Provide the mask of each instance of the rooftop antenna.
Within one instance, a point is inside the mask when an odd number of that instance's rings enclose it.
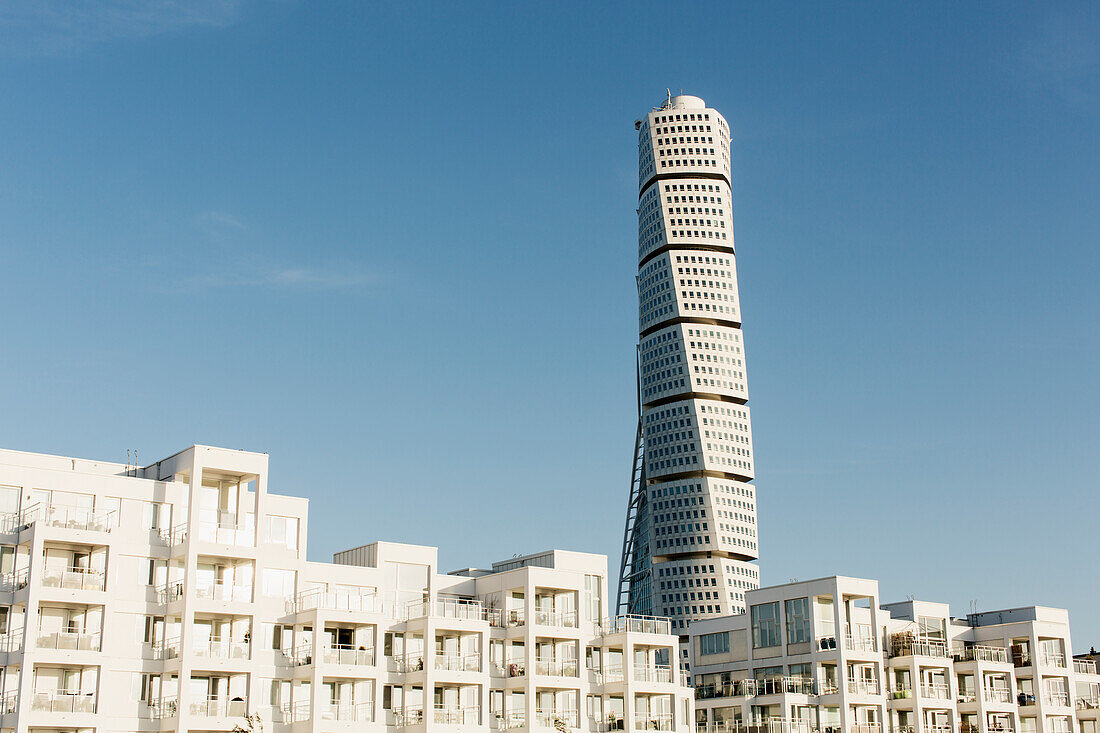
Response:
[[[134,476],[136,477],[138,474],[138,467],[139,463],[138,458],[138,453],[137,449],[134,449]]]
[[[126,470],[126,474],[129,475],[131,462],[131,450],[127,448],[127,457]]]
[[[667,96],[667,106],[671,107],[671,93],[670,88],[666,88]]]

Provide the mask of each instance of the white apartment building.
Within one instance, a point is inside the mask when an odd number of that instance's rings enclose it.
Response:
[[[229,731],[257,713],[267,733],[338,733],[363,730],[452,733],[492,729],[688,731],[693,715],[692,692],[678,666],[677,640],[666,619],[634,616],[608,618],[606,557],[556,550],[447,574],[438,573],[436,548],[380,542],[341,552],[332,564],[306,561],[308,500],[269,492],[268,455],[196,445],[147,467],[0,450],[0,730],[21,733],[145,731]]]
[[[639,417],[620,577],[619,604],[620,610],[671,617],[674,630],[687,639],[687,626],[694,620],[743,611],[746,591],[759,587],[754,461],[734,245],[731,182],[731,135],[726,119],[697,96],[671,96],[635,124],[639,136],[638,263],[639,325],[638,370]]]
[[[696,691],[697,733],[951,733],[1098,733],[1100,677],[1094,660],[1072,658],[1069,619],[1066,610],[1036,606],[970,614],[964,619],[953,618],[947,604],[917,601],[880,605],[876,580],[831,577],[758,589],[748,594],[749,613],[697,622],[691,626],[690,655]]]

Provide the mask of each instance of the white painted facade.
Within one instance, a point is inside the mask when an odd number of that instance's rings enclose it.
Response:
[[[688,624],[697,619],[726,615],[743,610],[746,591],[759,586],[754,458],[734,246],[729,126],[723,116],[697,96],[675,95],[635,124],[639,134],[638,271],[639,315],[639,393],[644,495],[635,516],[628,515],[627,545],[630,611],[671,617],[674,630],[686,638]]]
[[[333,564],[306,561],[308,500],[268,492],[268,455],[195,445],[147,468],[14,451],[0,451],[0,731],[226,731],[244,723],[244,715],[259,714],[268,733],[392,730],[412,733],[499,729],[687,731],[693,716],[692,694],[677,664],[677,639],[664,618],[608,617],[607,564],[604,556],[556,550],[497,563],[491,569],[439,574],[436,548],[381,542],[338,553]]]
[[[697,622],[691,626],[690,654],[696,693],[697,733],[1005,733],[1098,733],[1100,680],[1094,659],[1073,659],[1068,612],[1039,606],[970,614],[964,619],[953,618],[946,604],[918,601],[881,605],[875,580],[833,577],[758,589],[748,594],[749,613]]]

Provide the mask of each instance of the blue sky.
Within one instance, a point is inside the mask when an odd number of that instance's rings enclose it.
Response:
[[[885,600],[914,596],[991,609],[1034,602],[1071,608],[1077,650],[1100,643],[1097,466],[1100,340],[1100,7],[1094,3],[933,4],[263,3],[201,2],[0,3],[0,446],[122,461],[134,447],[146,463],[195,442],[270,452],[274,490],[311,497],[311,558],[378,538],[440,545],[448,569],[557,546],[607,553],[617,568],[634,427],[636,120],[671,89],[702,96],[732,123],[735,219],[758,479],[762,580],[769,584],[836,573],[880,578]]]

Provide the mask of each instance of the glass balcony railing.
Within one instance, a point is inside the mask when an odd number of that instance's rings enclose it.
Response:
[[[481,655],[477,653],[461,654],[440,654],[438,653],[434,655],[434,669],[444,671],[479,672],[481,668]]]
[[[603,620],[600,625],[601,634],[609,634],[623,632],[645,633],[667,635],[671,635],[671,622],[666,618],[636,615],[623,615]]]
[[[80,567],[71,567],[62,569],[45,569],[42,578],[42,587],[76,590],[84,590],[103,591],[105,587],[105,577],[103,571],[97,569]]]
[[[1074,672],[1082,674],[1097,674],[1097,664],[1095,660],[1087,659],[1076,659],[1073,661],[1074,665]]]
[[[13,690],[3,694],[0,698],[0,716],[18,713],[19,703],[19,695],[18,691]]]
[[[424,663],[425,655],[422,651],[408,653],[399,657],[395,657],[393,661],[394,663],[395,671],[402,673],[410,673],[424,670]]]
[[[534,624],[536,625],[566,628],[577,628],[577,615],[575,611],[566,611],[558,612],[551,610],[540,610],[536,609],[534,612]]]
[[[536,713],[536,724],[538,727],[553,728],[560,730],[563,728],[580,728],[580,719],[579,712],[575,710],[570,710],[550,711],[538,710]]]
[[[648,713],[648,714],[635,714],[635,730],[645,730],[672,731],[674,728],[674,721],[672,713]]]
[[[359,647],[348,645],[326,645],[322,647],[320,657],[323,663],[353,666],[371,666],[375,664],[375,648]]]
[[[930,699],[949,699],[950,692],[949,687],[946,683],[922,683],[920,686],[920,693],[922,697]]]
[[[393,710],[392,712],[394,723],[397,727],[406,727],[423,724],[424,722],[424,712],[422,707],[410,706]]]
[[[244,717],[247,712],[247,701],[240,697],[232,697],[209,696],[191,700],[188,707],[190,714],[194,716],[223,718],[228,717]]]
[[[94,693],[89,692],[57,690],[32,693],[31,711],[36,711],[58,713],[95,713],[97,700]]]
[[[227,602],[248,603],[252,602],[252,588],[251,584],[234,583],[223,580],[200,580],[195,587],[195,597],[202,600],[211,600]]]
[[[1066,668],[1066,655],[1060,652],[1044,652],[1040,654],[1040,664],[1046,666],[1051,666],[1061,668]]]
[[[166,719],[175,717],[178,713],[178,698],[174,696],[163,697],[159,700],[155,701],[149,703],[149,717],[154,720],[159,719]]]
[[[295,613],[318,609],[356,612],[383,613],[383,605],[382,598],[376,593],[350,593],[343,591],[330,591],[315,589],[300,593],[287,599],[287,613]]]
[[[24,526],[35,524],[51,527],[56,527],[86,531],[109,532],[115,526],[116,518],[115,512],[97,512],[92,509],[74,506],[56,505],[48,506],[37,504],[30,507],[22,513],[20,522]]]
[[[996,687],[985,687],[983,690],[983,698],[986,702],[1001,703],[1010,703],[1012,700],[1012,693],[1008,688]]]
[[[535,666],[535,674],[560,677],[579,677],[579,665],[577,660],[568,659],[564,660],[544,659],[536,659]]]
[[[476,726],[480,726],[480,707],[476,706],[460,707],[453,707],[438,705],[434,707],[433,716],[433,723],[440,725],[455,725]]]
[[[662,683],[671,683],[673,678],[671,666],[665,665],[656,665],[651,667],[643,667],[639,666],[634,668],[634,681]]]
[[[66,631],[48,632],[39,634],[36,640],[36,647],[42,649],[50,649],[74,651],[101,651],[101,634]]]
[[[320,720],[355,722],[374,722],[374,706],[373,702],[352,703],[334,702],[320,705],[318,711]]]
[[[973,661],[986,662],[1005,663],[1009,662],[1007,650],[1001,647],[979,646],[969,646],[965,647],[952,649],[952,656],[955,660],[963,662]]]
[[[193,651],[196,656],[202,658],[247,660],[250,656],[250,643],[242,639],[233,639],[228,637],[214,636],[196,638],[192,644]]]

